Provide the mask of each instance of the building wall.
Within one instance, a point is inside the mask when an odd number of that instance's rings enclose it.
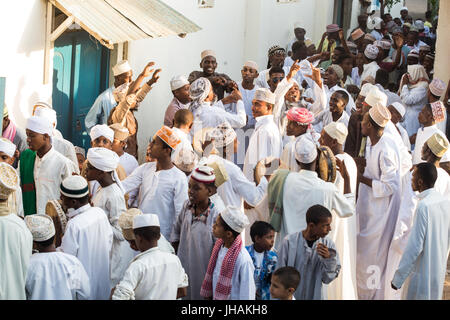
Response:
[[[192,70],[200,70],[200,53],[205,49],[211,49],[216,52],[218,64],[217,72],[224,72],[237,82],[241,79],[240,71],[243,64],[246,60],[255,60],[262,71],[267,65],[267,50],[273,45],[277,44],[284,47],[293,39],[293,27],[295,22],[303,23],[308,35],[315,43],[319,42],[327,24],[331,23],[333,11],[333,0],[319,0],[315,1],[301,0],[291,3],[280,4],[273,0],[216,0],[213,8],[201,9],[197,8],[197,0],[163,0],[169,5],[202,27],[201,31],[187,35],[184,39],[173,37],[140,40],[129,43],[128,58],[136,76],[140,72],[148,61],[156,61],[156,68],[162,68],[160,79],[141,105],[139,111],[135,114],[139,124],[138,142],[140,147],[139,158],[143,159],[148,140],[159,128],[162,124],[166,108],[172,98],[169,82],[172,77],[178,74],[188,75]]]
[[[439,14],[439,21],[437,31],[437,35],[436,52],[434,69],[436,78],[443,80],[446,84],[449,83],[450,75],[450,61],[449,57],[450,47],[450,39],[449,35],[450,31],[450,1],[440,1]]]
[[[43,84],[44,58],[46,15],[46,0],[23,0],[19,1],[0,1],[0,28],[2,31],[2,47],[0,51],[0,77],[6,77],[6,93],[5,102],[9,110],[10,118],[21,127],[26,126],[26,120],[30,115],[32,104],[38,100],[48,100],[51,96],[51,85],[44,87]]]

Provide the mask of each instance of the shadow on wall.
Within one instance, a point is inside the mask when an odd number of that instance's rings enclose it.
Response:
[[[24,53],[28,58],[32,52],[37,51],[44,50],[45,46],[46,17],[46,5],[47,1],[40,0],[38,1],[33,1],[33,5],[31,9],[29,9],[30,15],[27,17],[20,16],[21,21],[26,21],[26,25],[23,31],[17,50],[18,53]]]

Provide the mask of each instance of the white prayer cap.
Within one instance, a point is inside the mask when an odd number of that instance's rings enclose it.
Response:
[[[258,66],[256,62],[249,60],[244,63],[244,67],[248,67],[253,69],[257,71],[258,71]]]
[[[184,172],[191,173],[192,171],[196,166],[198,162],[198,155],[192,150],[188,148],[182,147],[181,146],[180,150],[176,151],[173,161],[173,164],[179,169]]]
[[[105,124],[100,124],[102,125],[96,125],[91,129],[90,133],[91,141],[93,141],[98,138],[98,137],[103,136],[112,142],[113,142],[114,138],[114,130],[109,127]]]
[[[224,122],[216,127],[212,130],[207,132],[205,137],[206,141],[208,141],[214,139],[214,146],[217,147],[221,148],[225,147],[234,142],[234,141],[237,136],[235,131],[228,122]]]
[[[200,166],[196,168],[195,168],[191,175],[191,178],[198,182],[205,183],[213,183],[215,180],[215,176],[214,171],[211,167],[205,166]]]
[[[33,237],[33,241],[42,242],[51,239],[55,234],[55,229],[53,221],[51,217],[47,215],[43,214],[32,214],[34,215],[29,215],[24,218],[25,223],[29,230],[30,230]]]
[[[324,128],[325,132],[332,138],[337,140],[338,143],[343,145],[345,142],[348,134],[348,130],[346,126],[343,123],[339,122],[332,122],[325,126]]]
[[[33,115],[36,116],[43,117],[49,119],[56,127],[57,120],[57,116],[56,111],[50,108],[38,106],[35,110]]]
[[[408,8],[405,6],[403,6],[400,10],[400,12],[405,10],[408,11]]]
[[[379,50],[377,46],[373,44],[368,44],[366,47],[365,52],[364,50],[364,55],[368,58],[373,60],[376,59],[379,53]]]
[[[9,198],[10,194],[18,189],[19,179],[17,172],[13,167],[8,164],[4,162],[0,162],[0,199],[4,200]]]
[[[119,163],[119,157],[114,151],[104,148],[101,147],[97,148],[89,148],[87,155],[87,159],[90,164],[97,169],[101,171],[108,172],[114,171],[117,167]]]
[[[438,97],[441,97],[443,94],[444,96],[446,86],[444,82],[441,80],[437,78],[433,78],[429,86],[429,88],[432,94]]]
[[[372,120],[379,125],[379,126],[384,128],[387,124],[391,118],[391,116],[390,112],[385,105],[378,104],[374,106],[369,110],[369,114]]]
[[[85,152],[85,149],[81,147],[77,146],[74,146],[76,154],[80,154],[83,155],[84,158],[86,154]]]
[[[421,20],[416,20],[414,24],[417,29],[419,30],[423,30],[424,28],[424,22]]]
[[[125,239],[129,241],[134,240],[135,240],[135,238],[133,230],[133,222],[134,218],[138,215],[143,215],[142,211],[136,208],[131,208],[126,211],[122,212],[122,213],[119,217],[118,222],[119,226],[122,230],[122,233]]]
[[[374,107],[378,105],[386,107],[387,101],[387,95],[375,86],[374,87],[373,85],[368,94],[365,98],[364,102],[371,106],[372,107]]]
[[[128,72],[132,70],[130,64],[129,66],[129,62],[127,60],[123,60],[119,62],[112,68],[113,74],[115,76],[117,76],[124,73]]]
[[[202,60],[208,56],[212,56],[212,57],[216,58],[216,55],[214,51],[210,50],[204,50],[201,54],[201,60]]]
[[[33,111],[39,107],[47,108],[48,109],[52,109],[52,106],[51,105],[47,103],[42,101],[39,101],[35,103],[33,107]],[[34,113],[33,114],[34,116]]]
[[[123,141],[128,138],[129,134],[129,130],[118,123],[115,123],[109,126],[114,132],[114,139],[116,139],[120,141]]]
[[[263,101],[274,105],[276,97],[274,93],[272,93],[269,89],[265,88],[257,88],[255,92],[254,99],[257,100]]]
[[[240,233],[245,229],[245,227],[249,225],[249,221],[247,217],[240,209],[234,206],[230,205],[228,206],[227,206],[225,210],[221,213],[220,214],[225,223],[232,229],[237,232]]]
[[[150,214],[141,214],[136,215],[133,219],[133,229],[137,229],[138,228],[155,226],[160,227],[159,217],[155,214],[148,213]]]
[[[445,136],[444,138],[441,134],[437,133],[434,133],[426,142],[428,147],[429,147],[433,154],[440,158],[442,158],[444,155],[449,149],[449,142]]]
[[[13,157],[16,150],[16,145],[14,144],[9,140],[2,137],[0,137],[0,152],[4,152],[6,154],[10,157]]]
[[[403,118],[406,112],[406,110],[402,103],[397,102],[393,102],[391,105],[394,107],[401,116]]]
[[[359,94],[360,95],[364,97],[366,97],[367,96],[374,85],[370,83],[366,82],[368,83],[366,83],[362,86],[360,91]]]
[[[317,158],[317,148],[315,144],[309,139],[305,137],[300,136],[297,140],[295,144],[295,157],[298,162],[306,164],[311,163]]]
[[[304,28],[302,26],[303,24],[299,21],[298,21],[294,23],[294,29],[300,28]]]
[[[63,180],[60,186],[60,190],[61,194],[70,198],[75,198],[77,199],[82,198],[89,194],[89,189],[87,180],[81,176],[77,175],[72,175],[74,176],[70,176]]]
[[[174,76],[170,81],[171,91],[174,91],[188,84],[190,84],[186,77],[183,75],[176,75],[178,76]]]
[[[52,136],[53,130],[53,124],[48,118],[35,116],[32,116],[28,119],[26,129],[28,129],[34,132],[41,134],[46,134],[50,136]]]

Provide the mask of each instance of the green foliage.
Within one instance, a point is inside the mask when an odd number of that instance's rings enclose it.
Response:
[[[384,0],[384,4],[388,9],[388,11],[389,13],[393,6],[394,5],[401,2],[401,0]]]

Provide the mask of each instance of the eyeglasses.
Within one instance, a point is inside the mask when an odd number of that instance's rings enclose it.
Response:
[[[282,81],[284,78],[282,77],[276,77],[272,79],[272,82],[275,83]]]

